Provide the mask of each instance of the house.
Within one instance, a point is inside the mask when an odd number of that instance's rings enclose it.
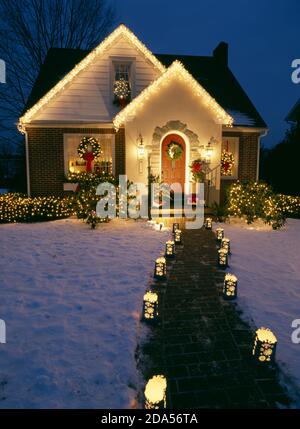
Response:
[[[26,145],[28,193],[32,195],[61,195],[71,189],[65,178],[69,171],[78,172],[93,169],[97,171],[111,171],[114,175],[126,174],[131,181],[147,183],[149,170],[165,182],[191,183],[193,179],[190,166],[196,160],[201,160],[209,193],[209,203],[222,201],[228,185],[236,180],[257,179],[258,173],[260,140],[267,132],[266,124],[228,67],[228,45],[222,41],[214,50],[212,56],[199,56],[152,54],[126,26],[122,24],[92,51],[57,49],[50,49],[31,93],[23,116],[19,119],[18,128],[25,135]],[[84,137],[92,137],[101,145],[102,153],[100,158],[90,159],[79,157],[78,148]]]

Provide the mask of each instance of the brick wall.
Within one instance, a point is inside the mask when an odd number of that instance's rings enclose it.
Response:
[[[29,167],[30,171],[30,187],[32,196],[54,195],[59,196],[64,194],[63,188],[64,178],[64,134],[76,133],[77,134],[115,134],[115,170],[116,176],[125,173],[125,130],[121,128],[117,133],[111,128],[105,128],[101,129],[97,128],[28,128]]]
[[[225,137],[239,137],[239,158],[238,175],[238,179],[242,181],[245,180],[256,180],[257,176],[257,169],[258,147],[258,142],[259,134],[257,133],[226,132],[222,134]],[[227,180],[221,180],[220,204],[224,203],[227,188],[235,181],[233,180]]]

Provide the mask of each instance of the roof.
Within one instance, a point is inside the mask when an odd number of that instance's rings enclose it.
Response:
[[[194,79],[190,73],[185,69],[182,63],[177,60],[175,60],[156,80],[149,85],[123,109],[117,114],[113,121],[115,129],[119,129],[121,125],[125,124],[130,119],[137,115],[139,109],[141,109],[151,98],[154,95],[159,91],[161,87],[169,84],[175,79],[184,83],[198,99],[202,103],[204,102],[206,106],[211,112],[217,123],[232,126],[233,119],[201,85],[198,81]]]
[[[235,126],[245,126],[263,128],[267,128],[266,124],[245,92],[227,65],[221,64],[212,56],[201,56],[158,54],[153,54],[164,66],[169,67],[175,60],[179,60],[191,74],[200,84],[217,102],[221,106],[233,117]],[[24,112],[31,108],[69,72],[83,59],[92,51],[75,49],[51,48],[48,53],[27,102]]]
[[[290,111],[285,120],[288,122],[296,122],[300,121],[300,99],[299,99]]]

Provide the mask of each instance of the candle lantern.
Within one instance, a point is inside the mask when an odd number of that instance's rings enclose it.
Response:
[[[174,234],[174,241],[176,245],[178,245],[182,244],[182,231],[178,229],[177,229]]]
[[[237,287],[238,281],[236,276],[228,273],[225,276],[223,288],[223,295],[225,299],[235,299],[237,296]]]
[[[218,263],[219,267],[224,268],[226,268],[228,265],[228,251],[224,248],[222,248],[218,250]]]
[[[160,257],[156,259],[155,264],[155,268],[154,277],[159,280],[164,280],[166,277],[166,261],[165,257]]]
[[[147,291],[144,296],[143,299],[143,319],[146,321],[156,321],[156,320],[158,316],[158,296],[155,292]]]
[[[205,228],[209,230],[213,229],[212,228],[212,218],[206,218],[205,223]]]
[[[146,385],[144,394],[145,396],[145,409],[166,409],[166,396],[167,382],[166,378],[162,375],[156,375],[151,378]]]
[[[175,256],[175,242],[170,240],[166,242],[165,252],[165,256],[168,258],[174,258]]]
[[[216,237],[218,241],[221,241],[224,237],[224,229],[222,228],[217,228],[216,231]]]
[[[173,223],[173,229],[172,231],[174,234],[176,230],[179,229],[179,223]]]
[[[226,238],[222,238],[221,243],[221,248],[222,248],[226,249],[229,254],[230,252],[230,239]]]
[[[277,342],[277,338],[269,328],[260,327],[256,332],[253,350],[252,354],[259,362],[264,363],[269,363],[273,361],[275,357],[275,353]]]

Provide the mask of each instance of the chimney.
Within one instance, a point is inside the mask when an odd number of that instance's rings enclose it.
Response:
[[[225,42],[220,42],[217,47],[213,50],[213,56],[217,62],[221,65],[226,66],[228,65],[228,44]]]

